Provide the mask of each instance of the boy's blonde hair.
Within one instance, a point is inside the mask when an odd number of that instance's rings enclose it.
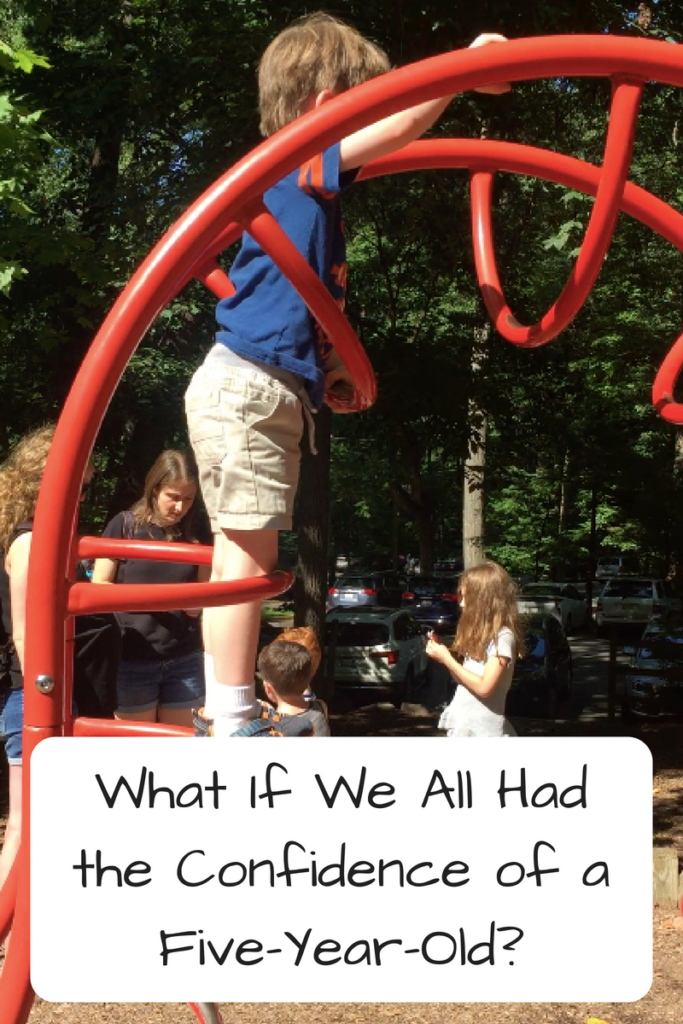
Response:
[[[258,75],[259,91],[260,129],[264,136],[271,135],[301,115],[308,99],[327,89],[337,92],[342,92],[388,71],[390,67],[388,58],[384,51],[366,39],[354,28],[325,13],[318,12],[295,22],[272,40],[261,58]]]

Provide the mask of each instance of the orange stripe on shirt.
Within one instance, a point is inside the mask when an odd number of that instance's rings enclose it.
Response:
[[[323,154],[319,153],[301,166],[299,173],[298,184],[300,188],[308,194],[312,195],[316,194],[322,197],[328,199],[334,198],[335,193],[324,190],[324,171]]]
[[[298,186],[304,191],[310,193],[310,189],[308,183],[308,179],[310,168],[310,160],[300,166],[298,181]]]
[[[322,153],[318,153],[311,161],[311,185],[314,190],[319,193],[323,192],[324,177],[323,176],[324,172],[323,157]]]

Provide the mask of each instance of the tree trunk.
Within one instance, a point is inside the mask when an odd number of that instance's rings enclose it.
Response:
[[[115,197],[117,193],[123,134],[123,124],[100,133],[96,139],[93,151],[86,202],[82,217],[83,232],[92,238],[97,249],[105,241],[111,224]]]
[[[417,527],[420,546],[419,550],[420,564],[420,571],[427,575],[433,571],[434,559],[434,532],[433,517],[431,514],[428,519],[418,519],[416,523]]]
[[[562,535],[566,532],[570,501],[569,490],[571,484],[570,469],[570,462],[569,449],[566,449],[563,461],[562,474],[560,485],[560,491],[558,521],[558,535]]]
[[[414,482],[411,494],[397,482],[392,481],[389,486],[397,508],[412,520],[415,524],[419,539],[420,570],[423,575],[431,573],[433,566],[434,538],[434,518],[435,506],[434,497],[431,491],[422,488],[419,474],[417,470],[412,474]]]
[[[463,502],[463,562],[465,570],[485,561],[484,539],[486,447],[488,424],[487,414],[473,398],[468,405],[469,436],[464,471]],[[487,358],[487,349],[491,328],[487,322],[483,327],[476,329],[471,360],[472,380],[475,388]]]
[[[679,477],[683,475],[683,430],[676,428],[674,435],[674,454],[673,471],[674,477]]]
[[[485,450],[488,423],[485,415],[480,410],[476,428],[471,427],[464,473],[463,504],[463,562],[465,570],[485,561],[484,536],[484,520],[485,478],[486,461]]]
[[[331,411],[326,405],[315,415],[315,445],[318,455],[311,455],[307,429],[302,444],[302,458],[297,510],[298,559],[294,586],[295,622],[297,626],[309,626],[314,629],[323,648],[325,636],[325,611],[327,588],[329,534],[330,526],[330,467]],[[320,672],[316,680],[316,693],[328,700],[331,696]]]

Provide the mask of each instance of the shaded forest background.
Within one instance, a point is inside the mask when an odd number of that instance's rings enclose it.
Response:
[[[467,174],[453,170],[360,184],[349,192],[345,212],[351,282],[349,314],[379,377],[379,400],[367,414],[330,418],[331,520],[328,552],[389,559],[399,552],[421,553],[424,562],[462,552],[463,477],[469,453],[485,422],[484,550],[518,574],[584,564],[604,551],[634,551],[660,572],[683,560],[683,451],[678,432],[655,416],[649,397],[656,369],[683,325],[683,262],[679,251],[622,215],[607,261],[587,306],[558,340],[539,350],[518,351],[488,328],[473,270]],[[57,416],[80,362],[117,294],[160,236],[210,183],[258,143],[255,76],[259,55],[275,33],[311,8],[307,4],[238,0],[190,4],[182,0],[5,0],[0,24],[0,458],[26,429]],[[136,352],[107,413],[96,445],[97,474],[84,511],[93,531],[137,496],[147,469],[162,447],[187,444],[181,395],[212,341],[214,300],[194,283],[160,317]],[[383,46],[397,66],[468,44],[481,31],[499,31],[511,37],[566,33],[614,33],[681,43],[683,8],[672,0],[637,5],[607,0],[454,3],[365,0],[327,7]],[[538,319],[563,289],[584,232],[593,199],[539,180],[497,175],[495,227],[501,273],[508,298],[523,323]],[[600,164],[609,107],[609,81],[557,79],[520,84],[508,96],[458,96],[434,130],[436,134],[507,139],[558,150]],[[630,178],[679,209],[683,204],[681,92],[651,83],[645,93]],[[296,549],[296,534],[281,539],[285,556]]]

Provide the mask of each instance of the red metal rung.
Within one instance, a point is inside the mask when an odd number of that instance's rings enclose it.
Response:
[[[613,234],[630,165],[643,82],[619,81],[615,87],[600,184],[584,240],[573,271],[561,295],[541,321],[529,328],[520,324],[505,301],[496,265],[491,219],[492,177],[490,171],[474,171],[471,182],[473,244],[478,278],[486,307],[497,329],[507,340],[522,347],[537,347],[553,339],[566,327],[583,305],[597,277]]]
[[[265,252],[271,257],[304,300],[330,342],[343,352],[343,360],[352,377],[355,388],[355,396],[351,402],[341,402],[328,394],[338,411],[357,411],[369,408],[376,400],[377,388],[374,373],[365,351],[348,321],[324,284],[269,212],[261,200],[248,203],[240,213],[240,220]]]

